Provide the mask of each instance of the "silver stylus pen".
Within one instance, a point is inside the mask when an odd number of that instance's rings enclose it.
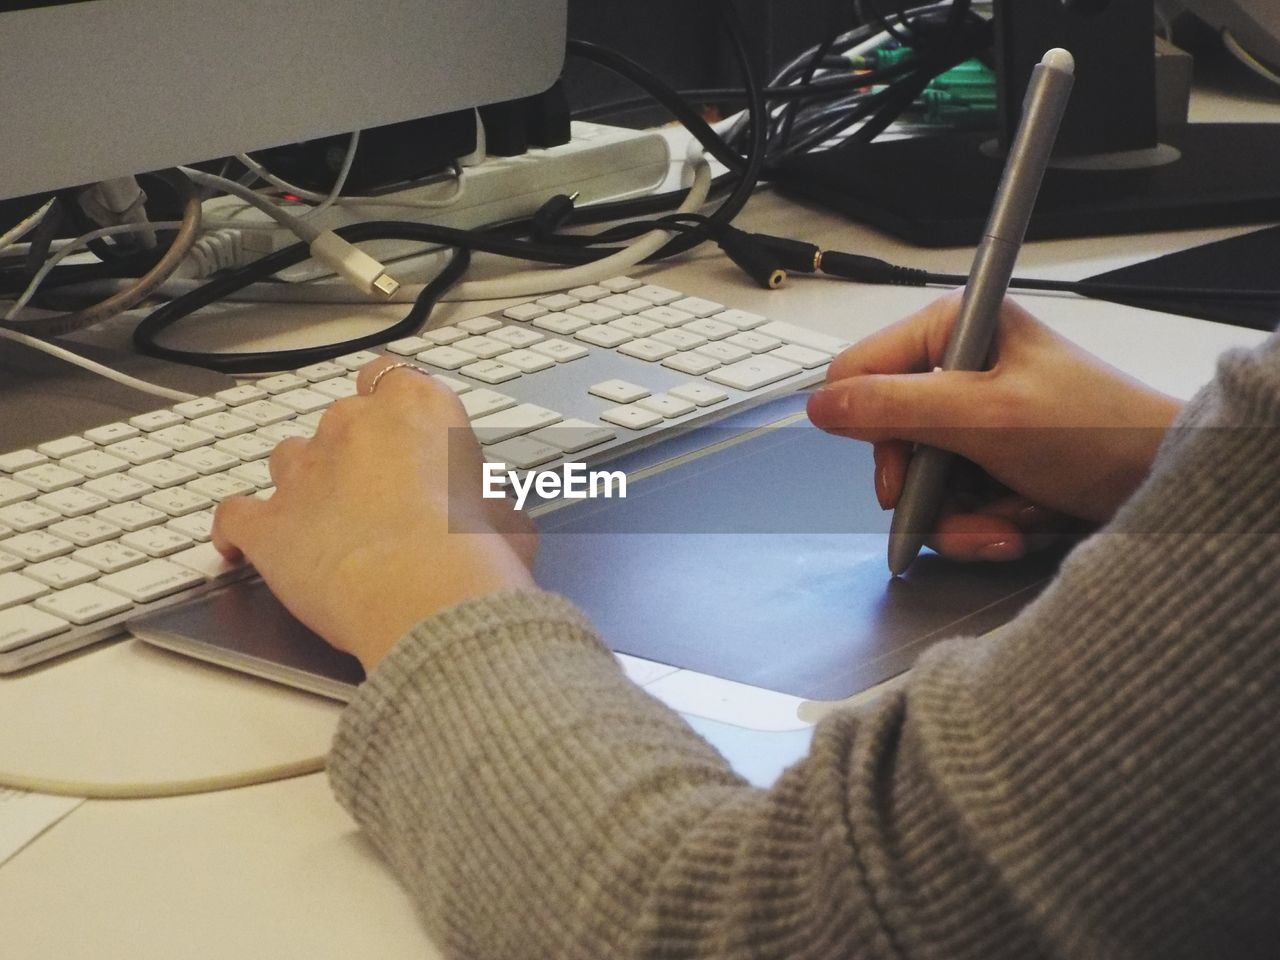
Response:
[[[980,370],[986,366],[1003,301],[1068,100],[1074,77],[1074,60],[1068,51],[1057,48],[1049,50],[1034,68],[1024,101],[1021,119],[1003,170],[984,234],[971,267],[958,317],[940,367],[944,370]],[[890,529],[887,563],[894,577],[905,571],[917,555],[933,525],[939,510],[952,453],[925,445],[917,445],[912,455]]]

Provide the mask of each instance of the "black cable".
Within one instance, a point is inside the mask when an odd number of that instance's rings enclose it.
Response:
[[[161,345],[155,337],[193,311],[226,295],[234,286],[215,280],[189,295],[192,300],[178,310],[175,306],[179,301],[175,300],[153,312],[140,323],[133,333],[133,346],[142,354],[228,373],[257,373],[296,368],[319,362],[415,333],[424,326],[437,301],[465,272],[470,262],[470,251],[464,247],[455,247],[449,261],[439,274],[426,284],[403,319],[381,331],[334,344],[285,350],[226,353],[208,353],[182,350]],[[201,300],[205,301],[197,306],[191,305]],[[254,277],[249,284],[263,277]]]

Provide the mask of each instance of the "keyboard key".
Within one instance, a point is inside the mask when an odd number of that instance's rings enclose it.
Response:
[[[608,326],[636,337],[646,337],[665,329],[664,325],[653,320],[640,316],[628,316],[612,321]]]
[[[163,557],[176,552],[192,545],[193,541],[189,537],[163,526],[157,526],[124,534],[120,539],[121,544],[145,553],[151,557]]]
[[[143,497],[139,502],[143,505],[162,512],[171,517],[180,517],[212,506],[212,501],[207,497],[181,487],[156,491]]]
[[[696,348],[697,353],[711,358],[721,363],[732,363],[752,356],[752,352],[748,349],[724,342],[714,342]]]
[[[671,356],[677,352],[675,347],[661,342],[650,337],[635,340],[620,347],[618,352],[624,355],[649,362],[657,362]]]
[[[456,370],[474,361],[475,357],[470,353],[450,347],[441,346],[426,350],[416,356],[416,360],[447,370]]]
[[[412,336],[392,341],[384,346],[390,352],[400,356],[413,356],[431,347],[432,343],[421,337]]]
[[[242,461],[253,461],[267,456],[274,449],[275,443],[255,433],[246,434],[218,441],[215,445],[216,449],[235,457]]]
[[[102,586],[139,603],[145,603],[202,583],[204,578],[200,574],[165,560],[155,559],[103,577],[97,583]]]
[[[755,356],[755,357],[722,367],[708,374],[707,379],[720,384],[744,391],[753,390],[784,379],[802,371],[799,366],[770,356]]]
[[[695,319],[694,315],[671,307],[663,306],[652,306],[639,314],[640,317],[656,322],[667,328],[677,327],[692,321]]]
[[[167,528],[183,534],[195,541],[210,541],[213,522],[213,510],[201,510],[184,516],[175,517],[165,524]]]
[[[243,560],[229,561],[210,543],[202,543],[176,553],[167,558],[170,562],[199,574],[207,580],[217,580],[239,572],[246,568],[246,564]]]
[[[68,541],[42,530],[14,535],[4,541],[4,550],[31,563],[39,562],[70,553],[74,550],[74,545]]]
[[[486,315],[458,322],[456,326],[465,332],[476,335],[483,335],[502,327],[502,322]]]
[[[259,461],[246,464],[242,464],[229,470],[228,475],[252,484],[258,488],[265,488],[272,485],[269,468],[266,462]]]
[[[697,376],[705,374],[719,367],[720,362],[695,351],[689,351],[672,356],[662,361],[662,366],[690,375]]]
[[[88,624],[131,609],[133,604],[118,594],[92,584],[81,584],[38,599],[34,605],[45,612],[79,625]]]
[[[252,420],[240,415],[224,412],[219,412],[193,420],[191,425],[220,439],[251,432],[259,425]],[[302,389],[277,396],[278,403],[305,412],[318,408],[310,402],[310,397],[321,397],[312,391]],[[308,405],[302,405],[304,397]]]
[[[32,501],[25,501],[0,508],[0,522],[13,531],[21,533],[41,529],[64,518],[63,515],[55,510]]]
[[[114,573],[142,563],[148,559],[146,554],[123,545],[116,540],[89,546],[77,551],[72,555],[74,559],[95,567],[103,573]]]
[[[653,306],[649,301],[623,294],[614,294],[600,300],[600,304],[619,311],[624,314],[636,314]]]
[[[619,276],[601,281],[599,285],[615,293],[624,293],[641,286],[642,282],[626,276]]]
[[[166,409],[149,412],[132,417],[127,423],[144,432],[149,432],[182,423],[186,420],[178,414]]]
[[[559,363],[570,362],[588,356],[589,350],[585,347],[565,341],[552,339],[532,345],[529,349],[549,357]]]
[[[591,325],[591,321],[564,313],[551,313],[533,320],[533,326],[554,333],[564,335],[571,335],[584,328]]]
[[[0,471],[8,473],[14,473],[47,461],[48,458],[34,450],[24,449],[0,455]]]
[[[305,379],[310,383],[316,383],[336,377],[344,376],[348,372],[346,366],[330,361],[324,361],[301,368],[296,371],[296,375]]]
[[[614,348],[634,338],[632,334],[608,325],[591,325],[575,334],[576,339],[597,346],[608,348]]]
[[[448,346],[467,338],[470,334],[456,326],[450,325],[423,332],[419,336],[429,341],[428,346]]]
[[[588,321],[594,324],[602,324],[619,318],[624,314],[620,311],[600,303],[584,303],[579,306],[568,308],[565,313]]]
[[[607,297],[611,294],[611,289],[600,285],[592,284],[571,289],[567,291],[568,295],[576,298],[584,303],[588,303],[594,301]]]
[[[182,463],[171,460],[160,460],[134,467],[129,472],[130,476],[148,483],[151,487],[164,488],[175,486],[196,478],[199,471]]]
[[[700,335],[688,332],[683,328],[665,330],[654,335],[654,339],[674,347],[679,350],[687,350],[704,344],[708,342],[706,338]]]
[[[593,395],[618,404],[627,404],[639,399],[650,395],[650,391],[642,386],[618,379],[614,379],[595,384],[588,388],[588,392]]]
[[[258,400],[236,408],[235,415],[250,421],[260,427],[266,426],[286,420],[292,417],[295,413],[290,408],[279,403],[267,400]],[[327,381],[333,383],[342,381]]]
[[[21,605],[0,611],[0,652],[5,652],[53,636],[70,629],[70,624],[61,618],[27,605]]]
[[[290,373],[285,373],[266,378],[257,382],[257,386],[268,393],[274,395],[287,392],[307,386],[307,381],[302,378]]]
[[[39,492],[35,487],[8,478],[0,477],[0,506],[11,504],[36,497]]]
[[[255,434],[273,444],[277,443],[287,438],[294,437],[308,438],[314,434],[315,429],[295,420],[279,423],[259,429]]]
[[[518,378],[522,374],[518,368],[493,360],[481,360],[461,368],[460,373],[488,384],[495,384]]]
[[[767,322],[767,318],[761,315],[738,309],[728,309],[714,315],[713,318],[721,322],[730,324],[740,331],[745,331],[754,329]]]
[[[84,479],[83,475],[71,469],[52,463],[46,463],[20,471],[13,476],[15,480],[43,492],[50,492],[78,484]]]
[[[533,330],[525,328],[508,326],[494,331],[489,335],[492,339],[499,340],[515,348],[523,348],[546,339],[544,335]]]
[[[257,491],[255,485],[244,480],[224,474],[201,477],[186,484],[187,489],[208,497],[216,502],[220,502],[232,496],[251,494]]]
[[[126,475],[114,474],[106,477],[90,480],[84,483],[81,488],[99,494],[113,503],[121,503],[136,499],[156,488],[152,484],[142,479]]]
[[[684,385],[672,388],[667,392],[671,395],[695,404],[700,407],[709,406],[728,400],[728,395],[720,390],[705,384],[693,383]]]
[[[99,577],[100,573],[96,568],[75,560],[70,557],[65,556],[30,565],[23,571],[24,575],[54,589],[63,589],[91,581]]]
[[[535,373],[555,366],[555,361],[550,358],[528,350],[514,350],[495,358],[500,362],[519,369],[523,373]]]
[[[753,331],[751,332],[741,332],[728,337],[724,342],[747,349],[754,353],[764,353],[783,345],[781,340]]]
[[[771,321],[759,327],[758,332],[765,335],[774,337],[789,343],[824,352],[833,356],[847,348],[850,344],[837,338],[816,332],[791,324],[778,321]]]
[[[357,395],[357,386],[355,381],[343,377],[324,381],[314,385],[312,389],[317,392],[335,399],[342,399]]]
[[[10,572],[22,569],[26,565],[24,561],[13,555],[0,550],[0,573]]]
[[[114,539],[122,533],[121,528],[96,516],[82,516],[55,523],[48,528],[50,532],[80,547],[84,547]]]
[[[824,352],[792,344],[787,344],[766,354],[798,365],[806,369],[812,369],[831,363],[832,356]]]
[[[559,421],[563,418],[558,412],[532,404],[522,403],[510,408],[473,420],[471,426],[481,444],[492,444],[531,432]]]
[[[227,406],[224,402],[211,397],[203,397],[175,404],[171,410],[189,420],[193,420],[207,415],[225,410]]]
[[[699,318],[709,317],[724,310],[725,305],[705,299],[694,297],[687,297],[674,301],[670,305],[674,308],[691,314]]]
[[[721,340],[737,332],[736,328],[728,324],[712,319],[698,319],[685,325],[682,329],[687,332],[694,333],[705,337],[709,340]]]
[[[576,298],[565,294],[556,294],[541,298],[535,302],[539,305],[553,312],[559,312],[571,307],[579,305],[580,301]]]
[[[170,448],[162,444],[140,436],[112,444],[105,448],[106,452],[113,456],[127,460],[130,464],[141,465],[168,456],[171,452]]]
[[[101,451],[94,450],[71,456],[62,461],[63,465],[91,479],[98,478],[122,471],[129,467],[129,462]]]
[[[437,373],[430,373],[429,375],[438,382],[446,386],[456,394],[460,394],[472,389],[470,384],[449,376]]]
[[[502,341],[482,336],[472,336],[458,341],[454,346],[458,350],[471,354],[472,358],[491,359],[509,350],[509,345]]]
[[[4,608],[27,602],[49,592],[49,587],[43,584],[17,573],[5,573],[0,575],[0,608]]]
[[[308,389],[300,389],[276,395],[275,402],[288,407],[299,413],[307,413],[325,408],[333,402],[332,398]],[[249,428],[252,429],[254,425],[250,421]],[[235,434],[228,433],[224,435],[230,436]]]
[[[521,469],[529,469],[558,459],[562,453],[557,447],[525,437],[517,437],[493,445],[486,450],[487,458],[494,458],[510,467]]]
[[[683,298],[684,295],[677,291],[655,285],[642,285],[627,292],[632,296],[645,300],[653,305],[662,306],[668,305]]]
[[[641,430],[658,424],[663,421],[663,416],[634,405],[612,407],[601,414],[601,419],[619,426],[625,427],[632,430]]]
[[[338,357],[333,364],[341,364],[344,370],[360,370],[360,367],[370,364],[380,357],[379,353],[375,353],[366,348],[361,350]]]
[[[675,397],[664,394],[658,394],[639,400],[635,405],[659,414],[668,419],[679,417],[695,411],[697,405]]]
[[[71,518],[91,513],[108,506],[110,502],[106,498],[83,487],[73,487],[40,496],[35,503],[56,513],[61,517]],[[5,512],[0,509],[0,516]],[[26,504],[14,505],[21,506]]]
[[[550,445],[565,453],[575,453],[602,444],[617,437],[616,431],[578,419],[570,418],[551,426],[540,429],[529,434],[529,438],[538,442]]]
[[[168,520],[167,514],[162,511],[138,502],[113,505],[100,511],[94,516],[113,524],[125,531],[133,532]]]
[[[476,419],[516,405],[517,401],[512,397],[490,390],[480,388],[471,391],[459,398],[467,415],[471,419]]]
[[[254,385],[242,385],[215,393],[214,397],[233,407],[239,406],[254,401],[264,399],[268,396],[267,392]]]
[[[528,322],[549,312],[548,308],[535,303],[527,303],[505,309],[502,314],[508,318],[520,322]]]
[[[85,438],[98,445],[103,446],[138,435],[139,431],[135,426],[121,422],[116,422],[84,431]]]
[[[212,433],[186,424],[182,424],[158,430],[151,433],[150,438],[157,442],[162,443],[176,451],[185,451],[213,443],[216,438]]]
[[[36,449],[40,453],[52,459],[60,459],[77,453],[81,453],[94,448],[94,444],[82,436],[68,436],[59,439],[39,444]]]

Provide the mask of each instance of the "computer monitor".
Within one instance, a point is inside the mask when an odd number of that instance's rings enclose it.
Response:
[[[566,0],[170,0],[13,0],[0,6],[0,122],[5,156],[0,166],[0,200],[521,97],[544,91],[560,74],[565,54]]]

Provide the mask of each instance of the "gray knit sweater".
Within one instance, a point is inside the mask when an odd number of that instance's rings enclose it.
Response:
[[[345,713],[332,751],[330,773],[337,795],[377,844],[418,903],[429,932],[448,956],[498,958],[763,957],[792,958],[1280,958],[1280,338],[1255,351],[1229,355],[1165,441],[1152,476],[1107,528],[1074,551],[1054,584],[1016,620],[990,636],[952,640],[924,655],[901,690],[821,723],[809,754],[767,791],[748,786],[673,713],[629,683],[583,616],[559,597],[533,592],[501,595],[460,605],[418,625],[374,673]]]

